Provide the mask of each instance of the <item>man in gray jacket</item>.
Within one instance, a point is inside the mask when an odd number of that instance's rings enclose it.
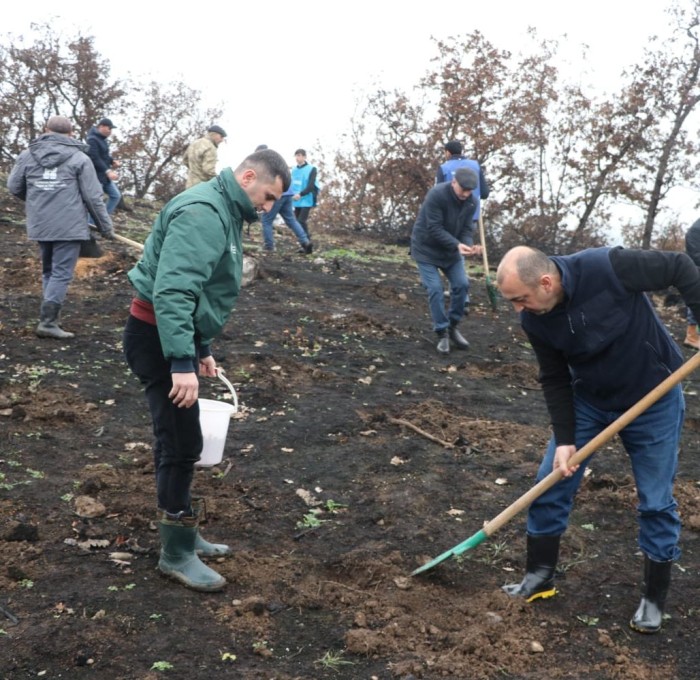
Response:
[[[72,138],[72,126],[70,120],[62,116],[52,116],[46,124],[46,132],[30,144],[28,149],[21,153],[8,179],[8,187],[11,193],[25,201],[28,238],[39,243],[42,262],[42,287],[43,295],[39,323],[36,330],[37,337],[64,339],[71,338],[75,334],[63,331],[58,320],[79,255],[81,242],[89,239],[88,212],[104,237],[113,238],[112,223],[103,201],[103,193],[92,163],[86,153],[88,146]]]

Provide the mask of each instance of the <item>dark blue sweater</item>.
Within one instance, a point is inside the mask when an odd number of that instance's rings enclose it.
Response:
[[[540,364],[540,377],[558,445],[573,444],[574,420],[572,401],[574,392],[596,408],[621,412],[629,408],[680,366],[683,361],[681,352],[658,317],[644,292],[676,286],[692,310],[700,312],[700,275],[689,257],[683,253],[600,248],[586,250],[573,255],[551,257],[561,272],[565,301],[546,314],[521,313],[521,323],[527,333]]]

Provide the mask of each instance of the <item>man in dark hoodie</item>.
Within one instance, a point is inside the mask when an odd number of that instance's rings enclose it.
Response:
[[[33,142],[20,154],[8,180],[9,191],[26,202],[27,232],[29,239],[39,243],[42,261],[42,286],[43,296],[36,334],[40,337],[63,339],[71,338],[75,334],[62,330],[59,321],[59,316],[79,255],[81,242],[90,238],[87,216],[88,212],[106,238],[113,238],[112,223],[102,198],[102,190],[91,162],[86,153],[88,146],[72,138],[72,126],[70,120],[62,116],[52,116],[46,124],[46,132]]]

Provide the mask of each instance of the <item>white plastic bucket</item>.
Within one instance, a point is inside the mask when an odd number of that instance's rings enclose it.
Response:
[[[227,379],[223,376],[223,372],[219,369],[218,376],[229,388],[233,396],[233,405],[219,400],[202,399],[198,400],[200,412],[200,422],[203,438],[203,448],[197,466],[205,467],[219,464],[222,460],[231,416],[238,410],[237,396],[233,387]]]

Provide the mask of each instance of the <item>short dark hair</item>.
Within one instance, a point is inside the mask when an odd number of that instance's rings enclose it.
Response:
[[[282,179],[283,191],[287,191],[291,184],[291,176],[288,165],[282,156],[276,151],[269,149],[264,149],[253,153],[246,157],[240,165],[236,168],[235,173],[243,171],[250,168],[254,169],[263,179],[272,182],[278,177]]]
[[[453,140],[448,142],[444,145],[444,149],[452,155],[458,156],[462,155],[463,149],[462,143],[456,140]]]
[[[303,155],[305,158],[307,155],[306,150],[302,148],[298,148],[294,153],[295,156],[299,154]]]

